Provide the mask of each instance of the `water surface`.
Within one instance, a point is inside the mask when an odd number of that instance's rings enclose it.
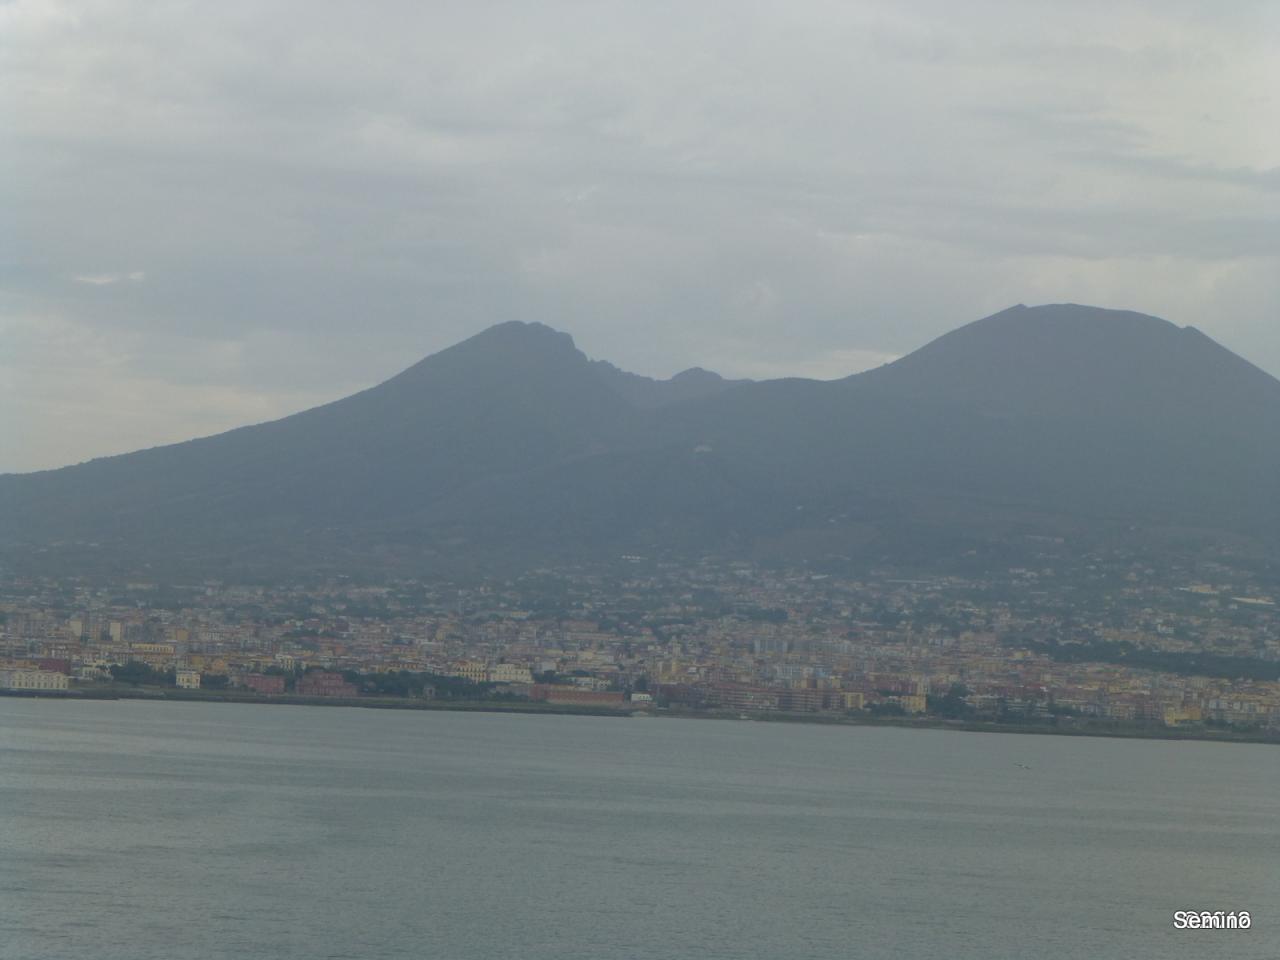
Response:
[[[1120,958],[1280,958],[1280,750],[1264,745],[1097,739],[749,722],[540,716],[191,703],[85,702],[0,698],[0,958],[196,958],[675,958]],[[1178,909],[1249,909],[1255,924],[1247,931],[1174,931],[1171,914]]]

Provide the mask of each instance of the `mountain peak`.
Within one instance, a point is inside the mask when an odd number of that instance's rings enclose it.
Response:
[[[577,350],[571,335],[537,321],[525,321],[513,320],[495,324],[475,335],[462,343],[518,343],[523,344],[540,343],[551,344]]]
[[[699,381],[716,382],[723,381],[724,378],[718,374],[700,367],[695,366],[682,371],[676,374],[671,378],[672,382],[686,382],[691,383]]]
[[[442,352],[436,356],[450,355],[456,358],[470,354],[484,353],[516,359],[529,359],[553,357],[571,358],[582,363],[587,358],[577,347],[571,335],[557,330],[540,322],[508,321],[494,325]]]
[[[561,377],[572,371],[586,371],[588,359],[576,346],[571,336],[538,322],[509,321],[492,326],[469,338],[419,361],[373,390],[385,387],[400,389],[416,384],[470,382],[478,387],[498,381],[517,380],[539,375]]]
[[[1280,383],[1194,329],[1141,313],[1068,303],[1027,306],[1020,304],[956,329],[895,362],[850,379],[885,392],[1001,417],[1106,415],[1165,418],[1181,415],[1202,419],[1209,410],[1237,403],[1247,409],[1280,391]]]
[[[1010,330],[1020,327],[1071,328],[1078,330],[1125,330],[1142,331],[1149,334],[1178,329],[1175,325],[1164,319],[1132,311],[1108,308],[1066,302],[1031,306],[1021,303],[961,327],[948,336],[960,334],[964,331],[999,329]]]

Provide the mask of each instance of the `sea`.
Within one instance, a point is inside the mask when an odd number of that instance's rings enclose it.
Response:
[[[135,960],[197,958],[519,958],[523,960],[634,958],[985,960],[992,958],[1280,958],[1280,748],[1263,745],[979,733],[749,721],[530,715],[236,704],[0,698],[0,957]],[[1249,929],[1175,929],[1179,911],[1249,911]]]

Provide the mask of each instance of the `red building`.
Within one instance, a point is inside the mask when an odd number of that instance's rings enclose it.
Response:
[[[275,695],[285,693],[285,680],[284,676],[257,674],[248,674],[244,679],[244,685],[255,692],[265,695]]]
[[[551,703],[611,706],[626,706],[625,694],[621,692],[591,691],[574,687],[543,684],[534,684],[530,690],[530,699],[541,700]]]
[[[352,684],[346,681],[341,674],[325,671],[315,671],[307,674],[298,680],[295,691],[300,695],[322,697],[354,697],[358,695],[358,689]]]

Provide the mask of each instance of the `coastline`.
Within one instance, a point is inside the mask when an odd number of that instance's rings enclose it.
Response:
[[[588,716],[622,718],[664,718],[865,727],[944,730],[962,732],[1237,743],[1280,744],[1280,732],[1191,729],[1088,719],[1072,719],[1064,723],[1044,723],[950,720],[934,717],[867,717],[810,713],[764,712],[750,714],[721,710],[686,710],[675,708],[632,709],[542,702],[489,700],[425,700],[379,697],[340,698],[299,696],[291,694],[267,696],[250,692],[114,687],[60,691],[0,691],[0,696],[25,699],[71,700],[143,700],[151,702],[253,704],[284,706],[310,706],[402,710]]]
[[[621,717],[630,717],[630,711],[606,707],[524,701],[480,700],[428,700],[394,697],[357,697],[353,698],[306,696],[292,694],[266,695],[245,691],[212,691],[138,687],[106,687],[108,688],[58,691],[28,690],[0,691],[0,696],[33,699],[72,700],[142,700],[156,702],[194,702],[288,706],[309,706],[428,711],[441,710],[499,713],[557,714]]]

